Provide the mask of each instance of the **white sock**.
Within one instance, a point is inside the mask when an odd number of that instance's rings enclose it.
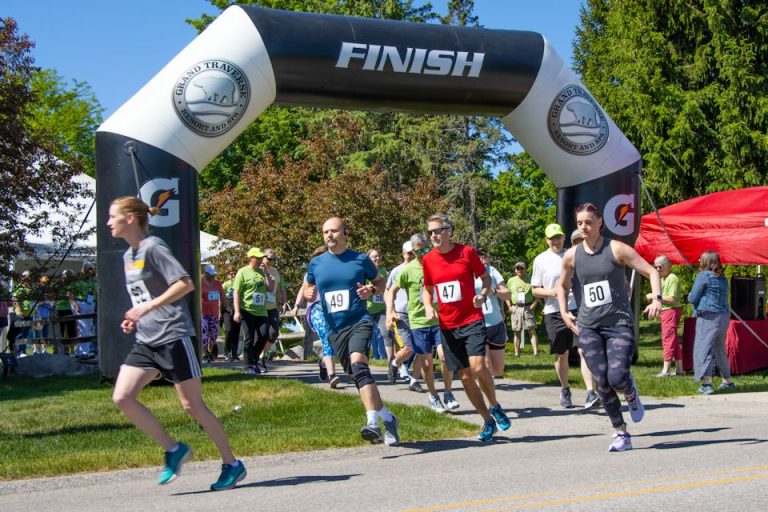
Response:
[[[366,411],[367,420],[367,424],[372,425],[377,424],[377,421],[378,415],[377,411]]]
[[[411,375],[410,382],[412,384],[418,382],[418,379],[417,379],[412,376]]]
[[[394,358],[392,358],[391,361],[391,366],[395,367],[399,366],[396,363]]]
[[[376,413],[383,421],[388,422],[392,421],[393,417],[393,416],[387,409],[385,405],[384,407]]]

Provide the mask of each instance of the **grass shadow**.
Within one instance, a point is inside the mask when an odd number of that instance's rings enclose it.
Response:
[[[39,439],[43,437],[52,437],[64,435],[68,435],[91,434],[99,432],[113,432],[117,430],[130,430],[132,431],[136,428],[131,424],[108,423],[97,425],[89,425],[77,427],[69,427],[44,431],[38,431],[11,436],[17,439]]]

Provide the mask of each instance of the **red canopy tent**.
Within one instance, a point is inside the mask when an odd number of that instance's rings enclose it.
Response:
[[[651,264],[657,255],[666,255],[673,264],[697,263],[702,252],[709,250],[717,251],[725,264],[768,264],[768,186],[713,193],[671,205],[657,211],[670,237],[664,231],[654,211],[641,217],[640,233],[635,244],[636,251]]]

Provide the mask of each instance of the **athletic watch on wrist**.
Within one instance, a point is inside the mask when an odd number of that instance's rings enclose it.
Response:
[[[663,299],[661,294],[658,294],[654,296],[654,300],[659,300],[657,301],[663,302]]]

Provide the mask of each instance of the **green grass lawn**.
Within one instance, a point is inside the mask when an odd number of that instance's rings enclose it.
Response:
[[[11,376],[0,383],[0,474],[0,480],[27,478],[161,465],[162,450],[126,420],[111,402],[111,385],[99,384],[99,376],[63,377],[40,379]],[[314,388],[301,382],[282,379],[247,377],[238,371],[205,368],[204,396],[208,405],[223,422],[237,457],[366,445],[359,435],[359,429],[365,418],[358,396]],[[195,422],[183,412],[173,386],[151,386],[142,393],[141,399],[156,415],[173,436],[193,446],[196,460],[218,459],[218,452]],[[391,404],[391,410],[401,418],[401,436],[406,442],[471,436],[477,432],[474,425],[437,415],[428,408]],[[235,405],[243,407],[235,413]]]
[[[644,320],[640,322],[639,356],[637,364],[632,368],[639,389],[642,395],[665,397],[695,395],[700,384],[695,383],[690,372],[685,377],[674,377],[658,378],[654,376],[661,371],[663,360],[663,353],[660,334],[660,322]],[[527,340],[520,357],[515,357],[511,345],[507,346],[505,378],[528,381],[558,386],[560,385],[554,370],[553,358],[550,354],[545,331],[541,327],[538,332],[540,341],[538,357],[533,357],[531,347]],[[737,385],[736,392],[768,391],[768,379],[763,376],[767,372],[763,370],[751,374],[734,376],[734,381]],[[572,367],[569,373],[569,383],[576,388],[584,388],[579,369]],[[715,386],[721,381],[716,377]]]

